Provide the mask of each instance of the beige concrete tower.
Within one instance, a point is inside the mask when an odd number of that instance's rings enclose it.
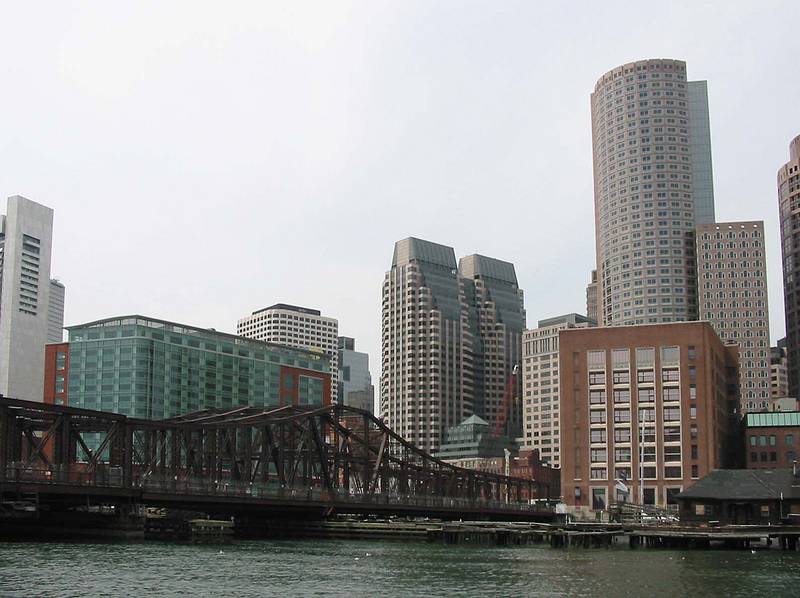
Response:
[[[629,63],[611,70],[599,79],[591,96],[597,263],[599,290],[598,324],[608,326],[659,323],[697,319],[693,231],[696,223],[713,222],[714,217],[707,93],[705,81],[687,82],[685,62],[676,60],[654,59]]]
[[[795,398],[800,398],[800,134],[790,142],[790,159],[778,172],[777,178],[780,214],[786,332],[786,343],[788,362],[789,395]]]
[[[739,344],[741,411],[766,410],[770,399],[769,326],[766,270],[764,224],[760,221],[707,224],[697,227],[697,252],[700,320],[709,321],[725,344]]]

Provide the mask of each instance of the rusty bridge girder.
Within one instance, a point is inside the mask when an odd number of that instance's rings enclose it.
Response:
[[[475,507],[483,505],[526,505],[529,497],[541,496],[535,481],[460,468],[436,459],[404,440],[369,412],[341,405],[307,408],[291,406],[268,409],[240,407],[225,411],[201,411],[166,420],[145,420],[109,413],[0,397],[0,483],[24,480],[61,484],[106,485],[146,491],[199,494],[241,493],[255,497],[276,494],[335,501],[425,501],[436,500]]]

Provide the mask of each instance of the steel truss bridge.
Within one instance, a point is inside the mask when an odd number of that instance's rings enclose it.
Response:
[[[284,407],[269,409],[245,407],[225,411],[201,411],[166,420],[143,420],[116,414],[0,397],[0,495],[7,501],[16,496],[33,495],[49,508],[67,509],[86,504],[145,505],[257,516],[322,517],[335,513],[426,516],[430,517],[550,520],[553,513],[530,499],[548,498],[549,488],[536,481],[459,468],[437,459],[413,446],[368,412],[338,404],[317,408]]]

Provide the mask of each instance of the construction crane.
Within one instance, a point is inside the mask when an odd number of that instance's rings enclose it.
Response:
[[[518,364],[515,364],[509,377],[507,382],[502,404],[501,403],[500,411],[497,415],[493,432],[496,437],[504,434],[505,428],[512,405],[514,390],[516,386],[516,382],[519,369]]]

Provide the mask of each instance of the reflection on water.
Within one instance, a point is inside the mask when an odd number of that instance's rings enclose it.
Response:
[[[301,541],[247,541],[221,547],[154,543],[114,544],[0,543],[0,596],[236,596],[452,596],[679,596],[683,595],[706,596],[800,596],[800,553],[761,551],[670,551],[622,548],[557,550],[546,547],[504,548],[478,548],[394,542],[305,540]]]

